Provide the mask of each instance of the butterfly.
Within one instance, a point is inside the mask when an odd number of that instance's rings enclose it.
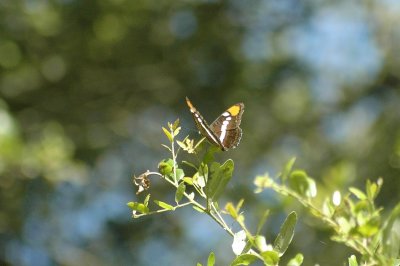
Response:
[[[226,151],[233,148],[237,147],[241,139],[242,135],[242,129],[239,127],[241,122],[242,115],[244,111],[244,103],[238,103],[234,105],[229,108],[218,117],[210,126],[193,105],[190,100],[186,97],[186,101],[192,115],[195,123],[200,133],[210,141],[214,145],[218,146],[221,150]]]

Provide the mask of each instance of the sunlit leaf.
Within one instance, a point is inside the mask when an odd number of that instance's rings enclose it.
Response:
[[[355,255],[351,255],[348,260],[348,265],[351,266],[358,266],[358,264],[357,259]]]
[[[176,137],[179,133],[181,129],[181,127],[179,127],[175,129],[173,133],[173,136]]]
[[[271,266],[275,266],[278,265],[279,261],[279,256],[278,252],[274,251],[265,251],[261,253],[262,258],[263,257],[265,265]]]
[[[268,210],[264,211],[264,212],[262,216],[259,220],[257,228],[257,233],[258,235],[264,225],[267,219],[269,214],[269,210]]]
[[[186,189],[185,183],[183,182],[181,182],[178,187],[175,194],[175,199],[176,203],[178,203],[182,200],[184,193]]]
[[[224,164],[220,166],[218,163],[214,163],[211,165],[210,172],[210,176],[209,180],[207,184],[206,191],[208,198],[212,200],[213,201],[217,201],[220,196],[221,196],[225,189],[232,176],[234,168],[234,164],[232,160],[228,159]]]
[[[390,215],[387,220],[384,224],[382,232],[382,244],[384,249],[384,253],[388,256],[392,258],[397,258],[399,255],[399,247],[400,233],[398,229],[397,230],[398,226],[393,226],[396,224],[400,224],[400,204],[399,202],[391,212]]]
[[[288,262],[287,266],[298,266],[302,265],[304,258],[304,256],[300,253],[298,253],[297,255]]]
[[[254,241],[255,243],[257,248],[262,252],[270,250],[269,251],[273,250],[272,249],[272,246],[267,244],[266,239],[265,237],[261,235],[256,235]]]
[[[175,210],[175,208],[171,205],[164,202],[158,200],[154,200],[154,204],[155,203],[162,208],[168,210]]]
[[[255,255],[249,254],[245,254],[238,256],[233,262],[232,260],[231,266],[244,265],[249,265],[258,259],[259,258]]]
[[[207,263],[207,266],[214,266],[215,264],[215,255],[212,251],[209,255]]]
[[[367,199],[367,196],[360,190],[354,187],[350,187],[349,190],[352,194],[356,196],[358,199],[363,200]]]
[[[177,168],[176,171],[176,180],[178,181],[182,179],[183,177],[184,179],[184,173],[183,169],[179,168]]]
[[[292,170],[294,164],[296,160],[296,157],[294,157],[288,161],[285,166],[282,172],[281,177],[282,181],[285,181],[288,177],[290,173]]]
[[[232,218],[236,219],[238,217],[238,213],[236,212],[236,208],[234,206],[231,202],[228,202],[225,207],[225,210],[230,214]]]
[[[295,212],[291,212],[287,217],[282,225],[279,233],[277,237],[274,242],[274,250],[278,252],[280,255],[284,254],[293,238],[295,226],[297,222],[297,215]]]
[[[256,178],[254,180],[254,184],[256,185],[257,189],[256,188],[255,193],[259,193],[263,191],[264,188],[267,188],[271,186],[273,182],[271,178],[270,178],[268,174],[267,174],[263,176],[256,176]]]
[[[315,181],[311,178],[307,176],[306,172],[301,170],[296,170],[291,173],[289,177],[289,186],[295,191],[299,194],[310,198],[315,197],[317,193],[316,185]]]
[[[148,206],[149,200],[151,195],[149,194],[148,194],[145,199],[144,201],[144,205],[147,206]]]
[[[183,183],[184,182],[189,185],[193,185],[193,178],[189,177],[184,177],[183,179]]]
[[[177,129],[180,122],[179,118],[177,118],[172,125],[171,129],[174,130],[176,130]]]
[[[172,144],[173,141],[173,138],[171,134],[166,128],[162,127],[162,129],[164,133]]]
[[[134,202],[130,202],[126,204],[132,209],[132,210],[137,211],[144,214],[149,212],[149,208],[142,203]]]
[[[204,210],[195,205],[191,206],[194,207],[192,208],[201,213],[204,213]]]
[[[172,152],[171,148],[164,144],[161,144],[161,146],[162,146],[171,152]]]

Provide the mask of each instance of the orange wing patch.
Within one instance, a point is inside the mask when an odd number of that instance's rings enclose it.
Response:
[[[227,110],[232,116],[237,116],[239,113],[241,109],[240,106],[236,105],[235,105],[231,107]]]

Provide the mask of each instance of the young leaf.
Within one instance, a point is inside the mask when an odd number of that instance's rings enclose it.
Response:
[[[173,136],[176,137],[179,133],[181,129],[181,127],[179,127],[175,129],[173,133]]]
[[[288,161],[285,166],[282,172],[281,177],[281,178],[283,182],[287,179],[289,175],[292,170],[294,164],[296,160],[296,157],[294,157]]]
[[[171,152],[172,152],[171,148],[164,144],[161,144],[161,146],[162,146]]]
[[[185,183],[183,182],[181,182],[178,187],[175,194],[175,199],[176,203],[178,203],[182,200],[184,193],[186,189]]]
[[[271,266],[275,266],[278,265],[279,261],[279,256],[278,252],[274,251],[264,251],[266,252],[262,252],[261,255],[263,257],[265,265]]]
[[[228,202],[225,206],[225,210],[230,214],[232,218],[236,219],[238,217],[238,213],[236,212],[236,208],[234,206],[231,202]]]
[[[367,197],[365,193],[364,193],[360,190],[354,187],[350,187],[349,190],[352,194],[356,196],[358,199],[363,200],[367,199]]]
[[[293,238],[295,226],[297,221],[297,216],[295,212],[291,212],[287,217],[283,224],[277,237],[274,242],[274,250],[278,252],[281,257],[284,254]]]
[[[249,265],[251,264],[259,258],[255,255],[249,254],[243,254],[239,256],[233,261],[232,260],[231,266],[244,265]]]
[[[173,141],[173,138],[171,134],[166,128],[162,127],[162,129],[164,133],[172,144]]]
[[[205,213],[203,212],[205,211],[197,206],[193,205],[192,207],[194,207],[192,208],[201,213]]]
[[[400,203],[398,203],[394,209],[393,209],[385,223],[383,227],[382,234],[382,243],[385,255],[386,254],[390,257],[394,258],[398,257],[399,253],[398,245],[399,245],[397,240],[399,240],[400,238],[398,231],[396,228],[395,224],[400,222]]]
[[[348,265],[351,266],[358,266],[358,263],[355,255],[351,255],[348,260]]]
[[[207,266],[214,266],[215,264],[215,255],[212,251],[209,255],[207,263]]]
[[[161,201],[155,200],[154,199],[154,203],[155,203],[162,208],[168,210],[175,210],[175,208],[173,206]]]
[[[207,150],[207,151],[204,155],[203,159],[203,163],[207,164],[212,162],[214,161],[214,157],[215,153],[220,152],[220,151],[219,147],[217,147],[213,145]]]
[[[188,147],[187,146],[185,143],[178,140],[176,142],[178,145],[179,146],[184,150],[187,150]]]
[[[132,210],[137,211],[144,214],[149,212],[149,208],[142,203],[134,202],[130,202],[126,204],[132,209]]]
[[[263,214],[263,215],[260,219],[258,224],[256,234],[259,234],[267,219],[269,214],[269,210],[266,210]]]
[[[267,250],[272,250],[272,247],[269,245],[267,245],[266,239],[265,237],[261,235],[257,235],[255,238],[255,243],[257,248],[262,252],[269,251]]]
[[[304,257],[301,253],[298,253],[297,255],[288,262],[287,266],[299,266],[303,263]]]
[[[210,178],[208,182],[206,187],[206,191],[208,198],[215,202],[221,196],[225,189],[232,176],[234,168],[234,164],[232,160],[228,159],[221,167],[218,163],[214,163],[211,165],[210,172]]]
[[[176,119],[174,123],[172,125],[171,129],[173,130],[177,129],[178,126],[180,121],[179,119],[180,118]]]
[[[150,194],[148,194],[145,199],[144,202],[144,204],[147,208],[148,204],[150,198]]]
[[[315,181],[311,178],[307,176],[306,172],[301,170],[296,170],[291,173],[289,177],[289,184],[291,188],[301,195],[310,198],[315,197],[317,193]]]
[[[178,181],[182,179],[183,177],[184,179],[184,173],[183,169],[179,168],[177,168],[176,171],[176,180]]]

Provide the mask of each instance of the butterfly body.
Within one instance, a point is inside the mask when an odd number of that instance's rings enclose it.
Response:
[[[242,129],[239,127],[241,122],[241,118],[244,111],[244,103],[238,103],[234,105],[229,108],[218,117],[210,126],[206,121],[193,105],[190,100],[186,96],[186,101],[192,115],[195,123],[197,127],[201,134],[209,140],[212,144],[217,146],[224,151],[237,147],[240,141],[242,134]]]

